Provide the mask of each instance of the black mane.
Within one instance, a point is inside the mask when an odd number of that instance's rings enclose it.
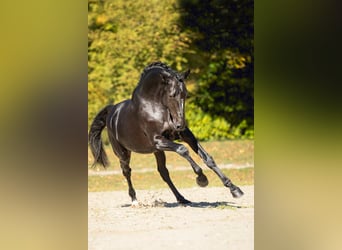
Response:
[[[139,83],[140,83],[144,76],[151,70],[156,68],[160,68],[164,70],[178,78],[179,76],[178,72],[177,72],[170,67],[166,64],[159,61],[149,64],[147,67],[146,66],[142,73],[140,77]]]

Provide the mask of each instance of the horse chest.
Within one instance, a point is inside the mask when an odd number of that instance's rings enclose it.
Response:
[[[162,123],[164,122],[166,117],[167,117],[167,110],[166,110],[159,105],[156,105],[152,103],[145,103],[139,110],[140,121],[141,120],[145,120],[148,122],[155,122]]]

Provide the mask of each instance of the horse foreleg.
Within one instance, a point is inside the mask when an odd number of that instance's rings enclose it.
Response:
[[[188,150],[185,146],[181,144],[175,143],[161,136],[155,138],[156,144],[157,149],[164,151],[173,151],[177,153],[186,159],[190,164],[193,169],[193,170],[197,175],[196,181],[199,186],[204,187],[208,185],[208,180],[206,176],[204,175],[202,170],[190,156]]]
[[[168,185],[179,203],[184,204],[190,203],[190,201],[186,200],[178,191],[171,180],[168,169],[166,167],[166,161],[165,154],[163,151],[159,151],[154,153],[155,157],[157,162],[158,170],[162,178]]]
[[[226,177],[223,173],[217,166],[214,160],[204,149],[199,143],[189,128],[186,128],[185,130],[180,133],[181,139],[190,145],[191,148],[199,155],[206,165],[216,173],[226,187],[228,187],[234,198],[236,198],[240,197],[244,194],[239,187],[235,186],[228,177]]]

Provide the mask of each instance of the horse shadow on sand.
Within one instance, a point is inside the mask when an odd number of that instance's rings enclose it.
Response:
[[[154,202],[150,203],[141,203],[141,201],[138,205],[134,206],[131,204],[125,204],[120,207],[127,207],[148,208],[172,208],[181,207],[202,208],[208,208],[227,209],[233,209],[248,208],[248,206],[242,205],[237,204],[233,202],[225,202],[221,201],[211,202],[193,202],[186,204],[181,204],[177,202],[165,202],[161,200],[155,200]]]

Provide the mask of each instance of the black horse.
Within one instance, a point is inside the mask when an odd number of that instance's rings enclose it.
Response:
[[[101,140],[101,133],[105,126],[107,127],[109,139],[114,152],[119,159],[123,174],[127,180],[129,188],[129,194],[133,203],[137,203],[136,194],[131,181],[131,169],[129,165],[132,151],[139,153],[153,153],[156,159],[159,172],[162,178],[168,185],[176,197],[177,201],[183,204],[190,203],[178,191],[170,179],[169,173],[166,167],[166,159],[164,151],[174,151],[186,159],[190,164],[197,176],[197,184],[202,187],[207,186],[208,182],[207,177],[203,173],[201,168],[194,162],[185,146],[174,142],[177,139],[188,143],[193,150],[202,158],[205,164],[217,174],[225,186],[229,188],[234,198],[241,197],[244,193],[227,178],[217,166],[212,158],[201,146],[191,131],[186,125],[185,118],[185,101],[187,94],[186,86],[184,82],[191,70],[181,73],[179,73],[173,70],[165,64],[160,62],[155,62],[146,67],[141,75],[139,83],[133,93],[132,98],[119,103],[115,105],[108,105],[97,114],[91,126],[89,133],[89,140],[91,151],[95,159],[94,164],[99,163],[106,167],[108,162]]]

